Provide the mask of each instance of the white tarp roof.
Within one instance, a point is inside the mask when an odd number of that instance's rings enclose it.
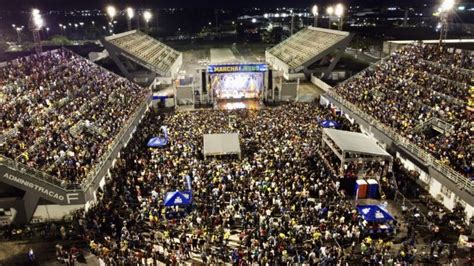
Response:
[[[322,130],[342,151],[347,152],[363,154],[367,154],[377,156],[389,157],[392,158],[392,156],[378,145],[375,141],[362,133],[358,133],[347,131],[326,128]]]
[[[213,155],[237,154],[241,153],[239,137],[239,133],[229,133],[225,134],[203,134],[204,150],[204,156]]]

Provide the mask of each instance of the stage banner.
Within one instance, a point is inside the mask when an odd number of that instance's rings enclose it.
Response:
[[[209,73],[220,73],[239,72],[264,72],[268,71],[268,66],[265,64],[227,64],[223,65],[209,65],[207,71]]]

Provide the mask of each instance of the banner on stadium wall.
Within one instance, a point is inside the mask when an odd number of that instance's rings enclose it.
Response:
[[[239,72],[264,72],[268,71],[268,66],[265,64],[225,64],[221,65],[209,65],[207,71],[209,73],[220,73]]]

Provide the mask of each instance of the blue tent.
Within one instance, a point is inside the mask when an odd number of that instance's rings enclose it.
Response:
[[[189,191],[185,191],[179,192],[181,191],[176,191],[174,192],[168,192],[165,197],[164,200],[163,205],[169,207],[167,206],[187,205],[191,204],[192,202],[192,193]]]
[[[150,139],[147,144],[148,147],[158,147],[160,148],[166,146],[168,143],[168,137],[167,128],[164,126],[161,127],[161,128],[163,135],[163,137],[155,137]]]
[[[337,121],[331,120],[322,120],[324,121],[320,122],[320,125],[325,128],[337,128],[339,127],[339,123]]]
[[[359,205],[355,208],[357,208],[358,213],[362,216],[365,221],[372,222],[383,223],[394,220],[390,213],[389,213],[384,209],[376,205]]]

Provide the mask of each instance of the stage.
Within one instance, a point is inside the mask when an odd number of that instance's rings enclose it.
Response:
[[[262,108],[262,103],[257,99],[220,99],[216,101],[216,103],[215,108],[221,110],[225,110],[244,109],[257,110]]]

